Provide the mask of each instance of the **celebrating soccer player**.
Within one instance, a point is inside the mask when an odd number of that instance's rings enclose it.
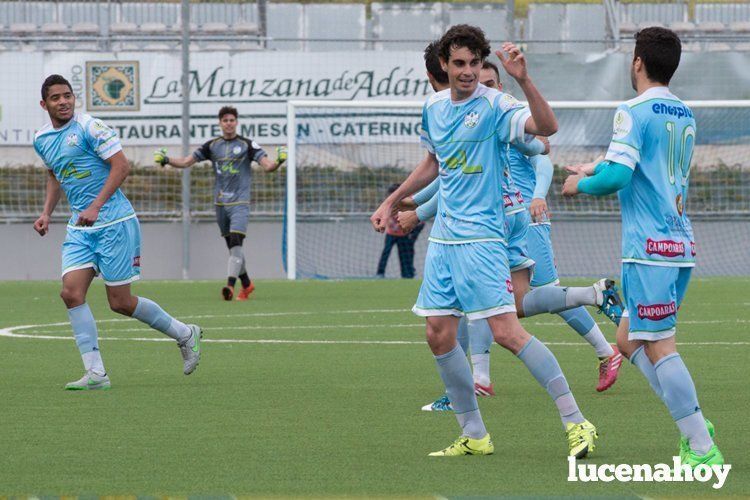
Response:
[[[462,431],[461,436],[452,444],[430,456],[484,455],[494,453],[494,447],[478,409],[470,366],[456,340],[458,317],[465,316],[470,320],[487,319],[496,341],[518,357],[555,402],[568,438],[568,454],[581,458],[593,450],[597,431],[582,415],[556,359],[546,346],[524,330],[516,315],[508,262],[501,185],[505,165],[501,150],[504,144],[524,140],[525,134],[548,136],[556,132],[557,122],[552,110],[533,84],[527,72],[525,57],[515,45],[507,43],[497,53],[507,73],[517,80],[529,103],[528,109],[511,97],[496,90],[479,85],[479,72],[491,48],[480,28],[457,24],[441,38],[439,52],[442,68],[448,74],[450,88],[430,97],[424,106],[421,140],[428,153],[397,191],[386,199],[370,218],[376,230],[383,231],[394,206],[403,198],[424,187],[440,175],[438,213],[432,230],[425,266],[424,278],[413,312],[426,318],[428,341]]]
[[[65,193],[72,211],[62,249],[62,298],[67,308],[74,335],[86,372],[82,378],[66,385],[69,390],[109,389],[111,385],[100,354],[97,329],[91,310],[85,301],[88,289],[96,274],[101,273],[106,285],[107,298],[112,311],[140,320],[177,341],[184,361],[183,371],[187,376],[197,368],[201,353],[200,340],[202,332],[198,326],[185,324],[169,315],[157,304],[149,299],[132,295],[130,284],[140,277],[140,226],[133,207],[119,188],[129,174],[130,166],[115,132],[101,121],[84,114],[75,114],[75,96],[69,82],[61,75],[50,75],[41,87],[41,106],[48,114],[52,123],[43,127],[35,136],[34,147],[48,169],[45,203],[42,214],[34,223],[35,230],[42,236],[48,233],[51,215],[61,196],[61,188]]]
[[[724,458],[713,441],[713,425],[703,417],[692,378],[677,350],[675,341],[677,313],[686,291],[695,262],[695,245],[691,223],[685,210],[692,156],[696,133],[696,123],[691,110],[669,90],[668,85],[679,64],[681,53],[681,42],[677,35],[668,29],[651,27],[637,33],[631,72],[632,85],[638,96],[619,106],[615,114],[612,139],[603,162],[567,167],[572,174],[565,180],[563,194],[573,196],[579,193],[602,195],[618,192],[622,213],[622,280],[627,308],[618,330],[618,347],[642,371],[653,389],[667,407],[682,436],[679,444],[681,461],[692,466],[724,464]]]
[[[251,164],[254,160],[267,172],[276,171],[288,157],[284,147],[277,148],[277,160],[273,162],[255,141],[238,135],[236,131],[238,123],[238,113],[236,107],[226,106],[221,108],[218,114],[222,135],[205,143],[191,155],[186,157],[168,157],[166,149],[160,149],[154,153],[154,161],[162,166],[169,165],[178,168],[189,168],[197,162],[210,160],[215,173],[215,199],[216,217],[221,236],[225,241],[229,251],[227,281],[221,292],[223,299],[229,301],[233,299],[236,280],[240,279],[242,288],[236,300],[247,300],[254,289],[254,285],[248,276],[242,246],[246,234],[250,209]]]

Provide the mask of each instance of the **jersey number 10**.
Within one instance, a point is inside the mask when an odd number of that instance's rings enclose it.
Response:
[[[686,125],[678,135],[676,129],[676,123],[669,121],[665,125],[669,136],[668,151],[668,173],[669,181],[672,185],[676,185],[676,172],[681,173],[681,186],[687,186],[690,172],[693,149],[695,138],[695,128],[691,125]],[[679,151],[675,151],[678,138],[680,135],[680,146]],[[677,164],[675,163],[679,156],[679,160]]]

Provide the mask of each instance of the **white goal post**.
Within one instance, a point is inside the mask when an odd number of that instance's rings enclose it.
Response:
[[[397,101],[361,100],[349,101],[327,100],[292,100],[287,102],[287,124],[288,158],[287,162],[285,230],[286,240],[286,263],[288,279],[297,279],[298,274],[298,172],[299,166],[300,143],[296,133],[303,119],[330,120],[335,114],[355,114],[360,109],[364,115],[375,116],[381,111],[385,116],[393,116],[396,110],[408,112],[414,117],[419,115],[425,101]],[[549,104],[562,115],[560,131],[552,138],[553,154],[558,143],[563,144],[553,161],[561,165],[578,158],[582,161],[590,158],[580,156],[585,147],[565,146],[570,143],[583,144],[594,130],[601,132],[590,148],[602,147],[603,138],[611,137],[611,127],[612,113],[623,101],[553,101]],[[703,127],[720,137],[721,127],[725,117],[732,123],[745,123],[741,137],[750,138],[750,127],[746,118],[750,116],[750,100],[684,101],[692,109],[707,110],[703,120],[698,122],[699,138]],[[704,145],[705,153],[698,156],[698,161],[704,161],[711,165],[736,165],[743,172],[750,168],[750,148],[747,140],[741,140],[736,133],[731,140],[724,142],[717,140],[718,146]],[[573,208],[571,213],[584,215],[613,212],[615,206],[610,202],[583,208]],[[750,187],[743,187],[749,192],[742,194],[742,202],[737,208],[731,207],[738,214],[745,216],[750,215]],[[412,138],[414,146],[418,148],[418,133],[416,130]],[[402,136],[399,143],[407,143],[410,139]],[[730,213],[723,204],[718,210]],[[712,210],[715,204],[705,210]],[[575,142],[569,137],[577,137]],[[323,115],[327,118],[314,118]],[[361,219],[364,215],[358,212]]]

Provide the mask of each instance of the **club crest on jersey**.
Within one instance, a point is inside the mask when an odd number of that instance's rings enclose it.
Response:
[[[637,309],[639,318],[655,321],[661,320],[676,314],[676,303],[673,301],[667,304],[662,304],[644,305],[638,304]]]
[[[241,148],[240,146],[236,146],[232,149],[232,153],[236,155],[240,154],[241,150]]]
[[[79,144],[79,139],[77,134],[73,133],[72,133],[68,135],[66,139],[67,145],[71,147],[76,146]]]
[[[630,115],[623,110],[618,110],[615,115],[614,119],[613,130],[613,134],[614,138],[618,139],[622,139],[626,137],[630,132],[632,128],[632,119]]]
[[[657,254],[666,257],[670,257],[685,256],[685,246],[684,242],[678,242],[670,240],[653,240],[648,238],[646,242],[646,253],[650,255]]]
[[[464,120],[464,124],[467,128],[471,128],[475,127],[478,123],[479,119],[479,113],[474,111],[475,112],[471,112],[466,115]]]
[[[675,200],[676,204],[676,208],[678,212],[679,215],[682,216],[684,207],[682,194],[678,194]]]

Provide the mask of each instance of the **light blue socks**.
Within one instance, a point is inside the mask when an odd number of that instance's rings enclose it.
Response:
[[[461,317],[459,320],[457,332],[457,340],[459,344],[465,355],[469,355],[470,341],[468,326],[468,321],[465,317]]]
[[[695,387],[691,376],[679,353],[672,353],[662,358],[654,364],[654,370],[663,394],[663,399],[682,435],[688,438],[691,449],[700,454],[704,454],[708,452],[713,444],[707,429],[704,418],[699,406]]]
[[[83,361],[84,367],[87,372],[92,371],[100,375],[106,375],[98,344],[98,333],[94,318],[89,306],[87,303],[68,309],[68,314],[76,342]]]
[[[573,329],[594,348],[598,357],[601,358],[612,356],[615,352],[588,311],[582,306],[581,306],[558,313],[566,322]]]
[[[95,350],[99,350],[98,341],[98,333],[94,318],[89,306],[86,302],[68,310],[68,314],[78,348],[81,355]]]
[[[138,302],[132,317],[147,324],[151,327],[178,341],[184,340],[191,334],[190,329],[183,323],[167,314],[159,305],[149,299],[142,297],[138,297]]]
[[[474,385],[468,360],[458,344],[449,352],[442,355],[435,356],[438,371],[444,383],[447,395],[450,400],[457,419],[462,429],[462,435],[475,439],[481,439],[486,435],[487,431],[482,420],[474,391]]]
[[[531,290],[524,296],[522,304],[524,316],[529,317],[544,313],[558,313],[565,310],[584,305],[596,305],[596,292],[592,286],[586,287],[569,287],[545,286]]]
[[[532,337],[516,356],[526,365],[526,366],[538,382],[549,394],[558,408],[564,429],[570,423],[578,424],[585,421],[569,388],[568,384],[556,359],[549,349],[534,337]]]
[[[643,345],[634,350],[629,361],[641,371],[648,381],[651,387],[658,397],[664,402],[664,398],[660,384],[653,365],[647,355]]]
[[[471,353],[471,359],[473,371],[474,382],[486,387],[490,385],[490,348],[494,341],[494,337],[490,327],[486,319],[472,321],[468,324]]]

